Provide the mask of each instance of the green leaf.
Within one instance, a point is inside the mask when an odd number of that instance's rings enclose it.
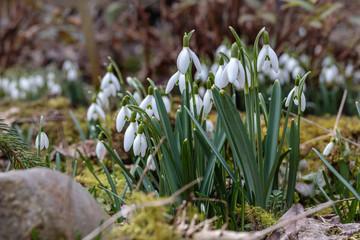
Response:
[[[289,139],[291,151],[290,152],[289,160],[290,164],[289,169],[289,176],[286,195],[286,203],[289,208],[292,205],[294,198],[295,189],[297,174],[299,159],[299,144],[298,127],[293,119],[291,123],[290,134],[290,139]]]
[[[182,164],[182,168],[183,174],[182,173],[183,179],[183,185],[185,185],[195,180],[195,173],[193,160],[191,157],[190,151],[191,151],[189,143],[190,142],[186,139],[185,139],[182,145],[181,160]],[[184,199],[187,199],[189,194],[194,190],[194,187],[192,187],[185,191],[184,195]]]
[[[310,3],[306,1],[302,0],[281,0],[288,3],[285,6],[285,8],[296,7],[300,7],[310,12],[313,12],[314,10],[314,6]]]
[[[117,194],[117,190],[115,185],[107,168],[103,162],[101,160],[100,162],[102,165],[108,179],[108,181],[111,187],[112,191],[116,196]],[[118,198],[115,197],[114,200],[115,198],[115,203],[117,211],[120,211],[121,209],[121,205]]]
[[[319,18],[323,20],[325,19],[331,14],[337,10],[343,7],[343,4],[341,3],[332,3],[334,4],[330,4],[329,8],[328,8],[322,12],[319,16]]]
[[[72,119],[75,124],[76,127],[80,135],[83,142],[86,140],[85,134],[84,133],[76,117],[72,111],[70,110],[69,112]]]
[[[264,170],[264,173],[265,179],[272,181],[272,179],[268,179],[271,169],[274,164],[277,151],[277,147],[279,139],[280,120],[281,114],[281,89],[280,84],[277,79],[274,84],[271,96],[269,116],[269,121],[267,126],[267,130],[265,144]]]
[[[345,180],[336,170],[324,157],[323,155],[314,148],[313,149],[315,152],[320,158],[323,162],[329,169],[338,179],[339,181],[343,183],[348,190],[353,194],[358,201],[360,201],[360,196],[357,192],[350,184],[350,183]]]
[[[356,101],[356,107],[360,118],[360,106],[359,102]]]

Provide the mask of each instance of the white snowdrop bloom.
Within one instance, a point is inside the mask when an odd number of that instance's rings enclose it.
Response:
[[[298,94],[299,90],[298,86],[295,86],[289,93],[286,99],[285,106],[286,107],[288,107],[290,103],[291,97],[292,93],[295,105],[299,105],[299,98]],[[301,103],[301,110],[303,113],[306,107],[306,101],[304,93],[302,91],[300,99]]]
[[[101,85],[100,86],[103,91],[105,91],[105,89],[113,94],[111,95],[114,96],[113,92],[115,91],[115,97],[116,95],[116,91],[120,91],[120,84],[118,79],[112,72],[111,68],[109,67],[108,71],[104,76],[101,81]],[[114,91],[113,91],[109,89],[114,89]]]
[[[345,75],[346,77],[350,77],[352,75],[354,68],[354,67],[352,63],[348,63],[346,66],[345,71]]]
[[[213,122],[209,119],[206,119],[206,130],[207,132],[211,132],[214,131],[214,126]]]
[[[47,80],[50,81],[54,81],[55,79],[55,74],[53,72],[49,72],[47,75]]]
[[[298,60],[294,58],[290,57],[284,65],[285,69],[290,73],[294,70],[295,67],[299,65]]]
[[[205,83],[206,82],[209,75],[209,69],[205,64],[201,64],[201,72],[197,71],[196,72],[194,76],[194,79],[198,79],[198,78],[203,82]]]
[[[28,78],[22,77],[21,77],[19,81],[19,85],[20,89],[25,90],[23,91],[29,92],[31,87],[30,84],[31,86],[31,84]]]
[[[303,75],[305,74],[305,70],[300,66],[298,65],[293,69],[292,74],[292,78],[295,79],[297,79],[295,78],[299,75]]]
[[[287,53],[283,53],[279,58],[279,64],[284,66],[288,61],[290,58],[289,54]]]
[[[100,91],[97,96],[97,97],[96,101],[98,105],[104,107],[105,109],[109,109],[109,105],[110,105],[108,97],[103,91]]]
[[[102,89],[102,90],[106,96],[109,96],[107,97],[111,96],[115,97],[117,92],[115,91],[117,91],[115,87],[111,86],[107,86],[106,88]]]
[[[64,61],[64,62],[62,66],[62,69],[65,71],[67,71],[73,68],[74,68],[74,64],[69,60],[68,60]]]
[[[139,92],[134,92],[133,96],[136,101],[137,104],[139,105],[141,103],[142,99],[141,94],[140,96]]]
[[[324,150],[323,153],[324,156],[328,156],[333,148],[334,147],[334,143],[332,139],[327,145]]]
[[[124,149],[127,153],[128,152],[133,144],[135,137],[135,133],[136,133],[138,129],[137,124],[135,119],[136,117],[136,112],[133,112],[131,115],[130,123],[128,127],[125,132],[124,137]]]
[[[165,107],[167,113],[170,113],[171,111],[171,103],[170,99],[166,96],[162,96],[162,99],[164,103]]]
[[[144,157],[146,153],[147,147],[147,143],[146,138],[144,132],[144,125],[142,124],[140,124],[138,130],[138,132],[133,143],[133,151],[135,156],[139,156]]]
[[[43,76],[39,75],[36,75],[34,78],[35,84],[39,87],[41,88],[44,87],[44,82],[45,84]]]
[[[159,121],[159,114],[157,108],[155,97],[153,96],[154,92],[152,91],[154,91],[152,86],[151,85],[148,89],[148,97],[147,95],[141,103],[140,103],[139,107],[143,109],[149,116],[150,117],[152,117],[154,115]]]
[[[300,62],[306,65],[308,65],[310,62],[309,56],[305,54],[302,54],[300,57]]]
[[[96,149],[96,153],[98,160],[102,161],[102,160],[104,156],[105,151],[105,147],[102,141],[99,139],[97,142]]]
[[[150,171],[154,171],[156,170],[156,166],[153,157],[152,159],[152,154],[150,154],[147,159],[147,165],[148,169],[152,170]]]
[[[16,88],[15,88],[11,91],[10,92],[10,96],[12,100],[16,100],[19,99],[20,95],[20,91]]]
[[[201,66],[200,62],[198,58],[195,54],[189,47],[189,36],[185,34],[183,40],[183,48],[179,54],[177,60],[177,67],[179,72],[183,74],[185,74],[187,71],[190,64],[190,63],[191,58],[194,63],[197,70],[197,71],[201,72]]]
[[[322,67],[326,67],[330,66],[332,62],[332,58],[328,56],[324,58],[322,62]]]
[[[192,97],[191,96],[190,103],[190,110],[194,116],[194,99],[195,97],[195,100],[197,116],[199,116],[201,112],[201,110],[203,106],[203,102],[201,98],[198,93],[198,88],[196,84],[195,83],[193,87],[194,93],[194,98]]]
[[[277,74],[276,74],[273,72],[275,74],[272,79],[273,80],[279,79],[279,80],[282,85],[290,82],[290,78],[289,74],[286,70],[282,69],[279,69],[279,73]]]
[[[67,80],[69,81],[73,81],[77,80],[78,76],[77,68],[72,68],[68,70],[67,75]]]
[[[321,83],[327,82],[325,83],[330,83],[334,81],[335,81],[336,77],[338,76],[339,72],[338,67],[337,69],[336,65],[333,65],[329,67],[324,67],[321,72],[319,79]]]
[[[230,58],[231,54],[230,48],[229,50],[224,44],[222,44],[216,49],[215,53],[215,57],[220,57],[220,52],[224,53],[226,55]]]
[[[130,120],[132,111],[126,106],[126,100],[124,99],[122,103],[121,109],[117,115],[116,122],[116,128],[118,132],[121,132],[125,124],[125,122]]]
[[[99,104],[93,102],[90,106],[87,112],[87,120],[89,121],[93,120],[97,120],[99,116],[104,119],[105,119],[105,113]]]
[[[214,99],[213,101],[213,95],[211,89],[211,81],[209,80],[207,80],[207,89],[204,96],[203,101],[203,107],[204,107],[203,111],[204,115],[206,115],[210,113]]]
[[[60,85],[56,83],[52,83],[54,84],[48,85],[48,89],[49,88],[51,94],[53,94],[57,95],[61,94],[62,90]]]
[[[46,150],[49,146],[49,140],[46,134],[42,131],[41,130],[40,139],[39,138],[39,133],[37,136],[35,140],[35,146],[37,150],[39,147],[39,143],[40,145],[40,150],[42,150],[45,146]]]
[[[216,62],[214,63],[213,64],[210,68],[210,72],[215,73],[216,73],[220,65],[218,65],[220,64]]]
[[[235,85],[236,88],[239,89],[244,85],[245,81],[245,72],[244,68],[241,63],[238,59],[238,54],[239,50],[237,45],[235,42],[232,46],[231,53],[231,58],[229,62],[225,67],[222,74],[222,78],[221,80],[226,87],[225,83],[229,82]]]
[[[169,94],[171,90],[172,90],[176,83],[179,87],[181,94],[182,94],[186,86],[186,82],[185,75],[180,73],[178,70],[176,73],[172,75],[167,84],[166,91],[165,89],[165,94]]]
[[[222,57],[220,60],[220,65],[215,75],[215,85],[221,89],[225,88],[226,86],[229,82],[228,83],[228,78],[223,79],[223,72],[225,68],[226,67],[222,64],[224,63]]]
[[[265,31],[263,36],[263,40],[264,44],[262,48],[259,53],[257,60],[257,71],[261,70],[265,72],[269,71],[271,65],[272,68],[277,74],[279,70],[279,63],[278,58],[276,54],[269,44],[269,37],[267,32]]]

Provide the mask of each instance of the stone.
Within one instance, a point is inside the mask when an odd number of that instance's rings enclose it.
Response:
[[[91,195],[78,183],[71,178],[57,171],[44,168],[33,168],[28,170],[11,171],[7,173],[0,173],[0,239],[31,239],[31,231],[36,232],[39,239],[76,239],[79,234],[84,237],[104,221],[110,216],[102,209]]]

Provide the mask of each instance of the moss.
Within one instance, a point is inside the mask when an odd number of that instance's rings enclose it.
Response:
[[[168,222],[165,216],[170,208],[164,206],[158,207],[141,207],[135,211],[131,213],[131,218],[122,226],[118,226],[113,229],[105,238],[106,240],[117,239],[122,238],[120,239],[151,240],[159,240],[176,239],[180,239],[180,236],[173,228]],[[133,192],[131,196],[128,201],[129,204],[142,204],[153,201],[160,200],[159,198],[156,198],[152,195],[147,195],[141,192]]]
[[[335,226],[333,227],[331,227],[327,229],[326,230],[325,234],[328,235],[339,235],[343,232],[342,231],[339,227]]]
[[[246,203],[245,210],[245,224],[250,224],[250,230],[255,231],[261,230],[274,225],[278,222],[277,221],[273,214],[266,212],[265,210],[260,207],[256,206],[251,206],[247,204]],[[236,207],[236,212],[239,217],[238,221],[241,221],[241,206]]]

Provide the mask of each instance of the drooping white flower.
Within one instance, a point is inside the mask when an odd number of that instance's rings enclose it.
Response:
[[[125,132],[124,137],[124,148],[125,152],[128,152],[130,149],[134,142],[135,136],[136,131],[137,133],[137,124],[135,119],[136,117],[136,112],[132,112],[129,126],[128,127]]]
[[[264,44],[262,48],[259,53],[257,60],[257,71],[261,71],[267,72],[270,68],[270,64],[274,72],[278,73],[279,69],[279,63],[278,58],[276,54],[269,44],[269,37],[267,32],[265,30],[263,40]]]
[[[298,97],[299,91],[299,87],[297,86],[295,86],[289,93],[286,100],[285,105],[285,107],[288,107],[290,103],[291,97],[292,93],[295,105],[299,105],[299,95]],[[306,101],[304,93],[302,91],[300,99],[301,103],[301,110],[303,113],[306,107]]]
[[[150,154],[147,159],[147,166],[151,171],[155,171],[156,170],[156,166],[153,157],[152,159],[152,154]]]
[[[194,76],[194,79],[198,79],[198,78],[203,82],[205,83],[207,80],[209,73],[209,69],[205,64],[201,64],[201,72],[197,71],[196,72]]]
[[[186,82],[185,75],[180,73],[178,70],[176,73],[172,75],[173,76],[169,79],[165,92],[165,94],[171,93],[170,92],[173,88],[176,85],[174,84],[179,85],[180,92],[182,93],[186,86]]]
[[[104,119],[105,119],[105,113],[99,104],[93,102],[90,106],[87,112],[87,120],[89,121],[93,120],[97,120],[99,116]]]
[[[100,140],[98,140],[96,147],[96,153],[98,160],[102,161],[103,156],[104,158],[105,147],[102,141]]]
[[[146,153],[147,147],[147,143],[146,138],[144,132],[144,125],[142,124],[140,124],[138,130],[137,136],[135,138],[133,145],[133,151],[135,156],[139,156],[144,157]]]
[[[137,104],[139,105],[141,103],[142,99],[141,94],[140,96],[139,92],[135,91],[137,92],[134,92],[133,96],[136,101]]]
[[[192,60],[194,63],[197,70],[197,71],[201,72],[201,65],[199,60],[195,53],[189,48],[189,36],[186,34],[185,33],[183,40],[183,47],[182,51],[179,54],[177,60],[177,67],[179,72],[183,74],[185,74],[186,73],[188,69],[190,64],[190,60]]]
[[[151,85],[148,89],[148,96],[146,96],[144,100],[140,103],[139,107],[143,109],[149,116],[150,117],[154,116],[153,115],[159,120],[159,114],[157,109],[155,97],[153,95],[153,88]]]
[[[104,107],[105,109],[109,109],[109,104],[110,106],[108,96],[102,91],[100,91],[97,96],[97,97],[96,101],[98,105]]]
[[[224,69],[222,75],[223,75],[221,81],[223,81],[223,85],[227,82],[234,84],[237,89],[239,89],[244,86],[245,80],[245,73],[243,65],[241,63],[238,58],[238,54],[239,50],[237,45],[235,42],[232,46],[231,54],[231,58],[229,62]]]
[[[117,113],[116,124],[116,128],[118,132],[121,132],[125,124],[125,122],[130,120],[132,111],[126,106],[126,100],[125,98],[122,102],[122,105],[120,110],[118,114]]]
[[[327,145],[324,150],[323,153],[324,156],[328,156],[333,148],[334,147],[334,143],[332,139]]]
[[[112,72],[111,67],[109,67],[108,71],[104,76],[101,81],[101,85],[100,86],[103,91],[109,96],[116,96],[116,91],[120,91],[120,84],[118,79]]]
[[[37,136],[35,140],[35,146],[37,150],[39,147],[39,143],[40,145],[40,150],[42,150],[45,146],[46,150],[49,146],[49,140],[46,134],[42,131],[41,130],[40,136],[40,140],[39,137],[39,133]]]
[[[216,72],[215,77],[215,85],[221,89],[225,88],[228,83],[228,78],[223,79],[223,72],[225,68],[224,63],[224,61],[222,57],[221,56],[219,66]]]
[[[209,119],[206,119],[206,130],[207,132],[211,132],[214,131],[214,126],[213,122]]]
[[[75,81],[78,77],[78,72],[76,68],[72,68],[68,70],[67,75],[67,80],[70,81]]]
[[[203,101],[203,107],[204,107],[203,111],[204,115],[206,115],[210,113],[212,107],[213,101],[213,95],[211,89],[211,81],[209,80],[207,80],[207,89],[204,96]]]

